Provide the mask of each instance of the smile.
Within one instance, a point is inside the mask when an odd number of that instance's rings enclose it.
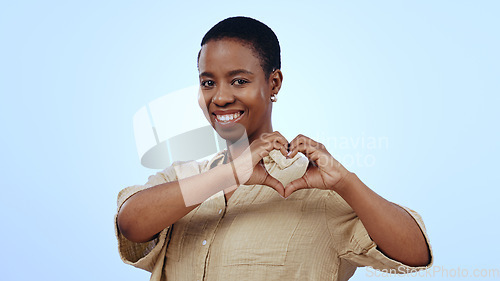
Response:
[[[215,120],[220,123],[230,123],[237,122],[240,118],[243,113],[240,111],[232,113],[213,113],[215,116]]]

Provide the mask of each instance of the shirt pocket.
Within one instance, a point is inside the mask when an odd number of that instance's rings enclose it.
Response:
[[[224,266],[237,265],[284,265],[291,240],[299,224],[302,214],[302,201],[289,201],[281,203],[252,204],[241,213],[237,215],[232,222],[225,236],[222,245],[222,263]]]

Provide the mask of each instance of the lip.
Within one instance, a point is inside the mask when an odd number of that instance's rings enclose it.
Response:
[[[217,110],[212,112],[212,115],[215,122],[216,123],[221,126],[225,127],[229,127],[233,126],[240,121],[245,114],[246,112],[243,110]],[[221,121],[216,118],[216,115],[224,115],[237,113],[241,111],[241,115],[235,119],[228,121]]]
[[[233,114],[239,112],[244,112],[244,110],[238,110],[234,109],[236,110],[217,110],[212,112],[212,114],[218,115]]]

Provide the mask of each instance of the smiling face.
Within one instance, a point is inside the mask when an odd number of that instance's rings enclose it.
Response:
[[[271,116],[272,108],[271,95],[277,94],[281,86],[282,76],[280,70],[275,70],[267,80],[259,59],[251,48],[240,41],[229,39],[221,39],[208,42],[202,46],[198,62],[200,85],[199,103],[209,121],[220,136],[228,141],[233,142],[239,139],[245,131],[250,143],[262,134],[272,132]]]

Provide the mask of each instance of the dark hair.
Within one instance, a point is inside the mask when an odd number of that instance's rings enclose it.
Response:
[[[255,52],[260,60],[261,66],[265,74],[267,79],[274,70],[281,68],[280,47],[278,39],[275,33],[265,24],[257,20],[247,17],[240,17],[242,16],[228,18],[219,22],[208,31],[203,38],[201,43],[201,47],[210,41],[229,38],[238,40],[250,46]]]

